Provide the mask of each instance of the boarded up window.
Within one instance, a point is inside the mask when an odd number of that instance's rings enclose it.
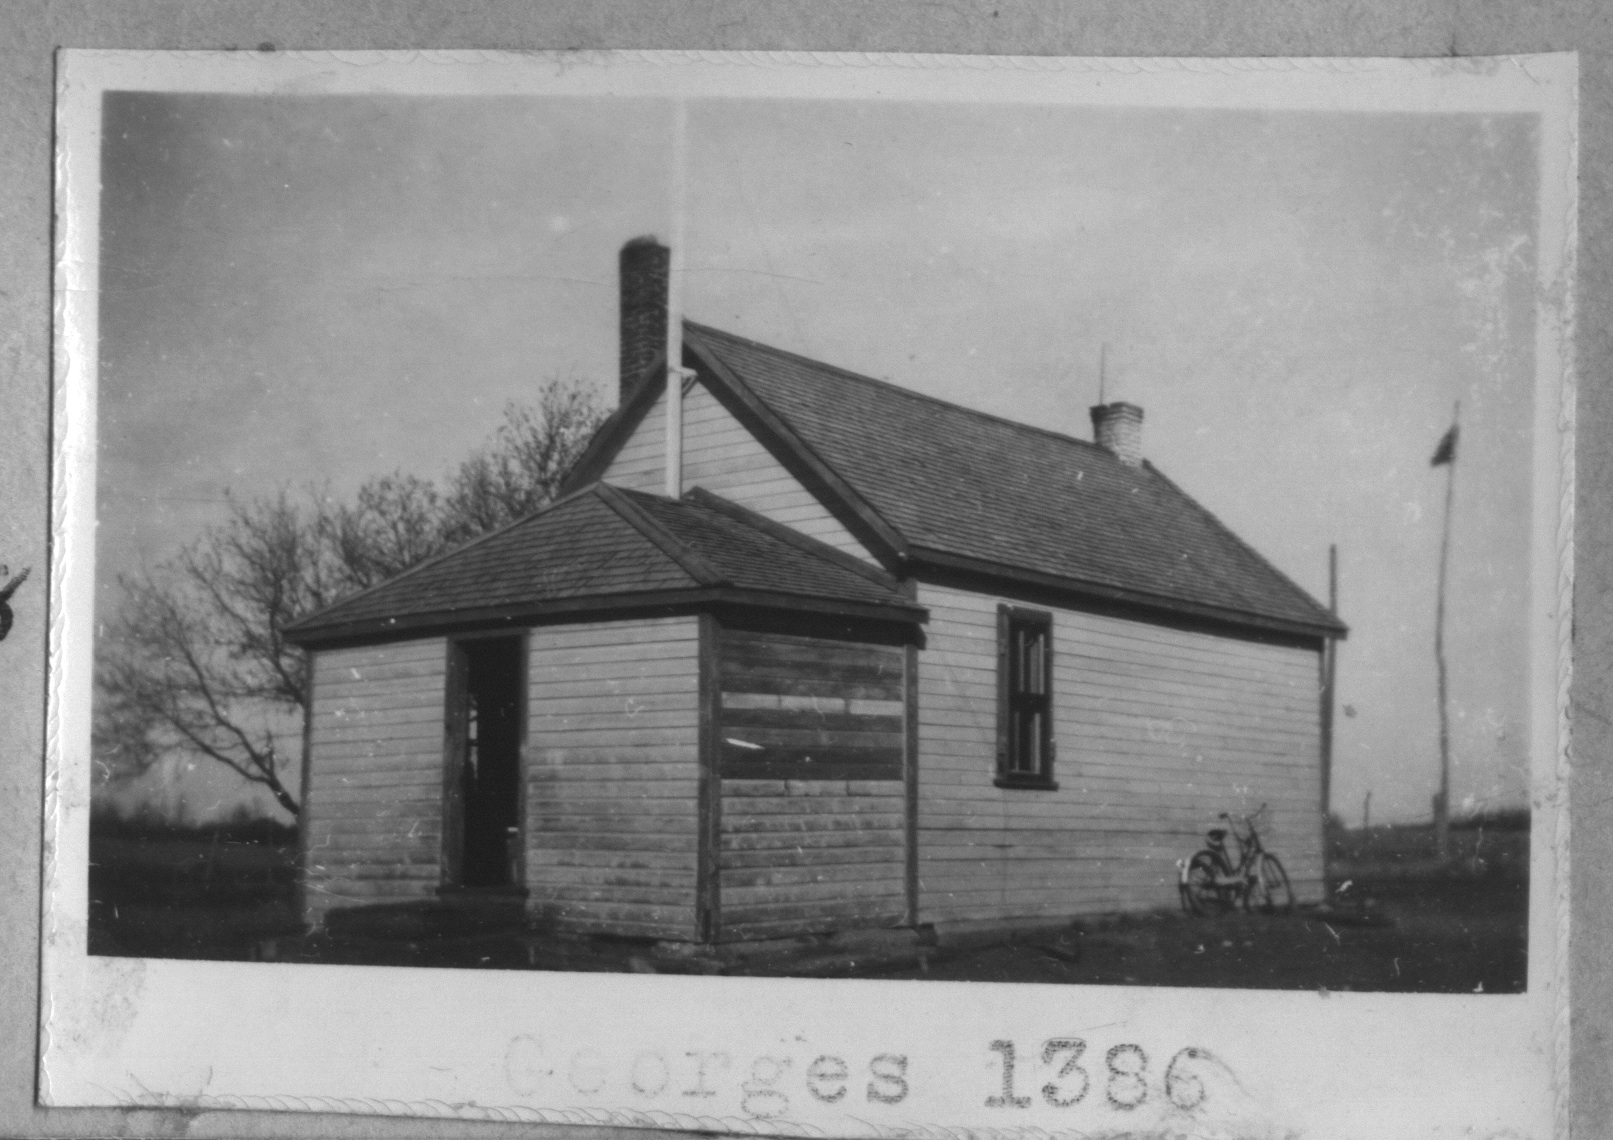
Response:
[[[721,691],[718,735],[721,773],[725,778],[752,779],[901,780],[904,740],[904,650],[898,647],[789,635],[724,629],[720,636]]]

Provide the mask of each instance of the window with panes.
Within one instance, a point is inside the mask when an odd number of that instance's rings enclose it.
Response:
[[[999,610],[999,698],[997,780],[998,786],[1053,789],[1054,741],[1052,723],[1053,657],[1053,625],[1051,613],[1003,605]]]

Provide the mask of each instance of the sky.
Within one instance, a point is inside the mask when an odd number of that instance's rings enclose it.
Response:
[[[1433,614],[1447,470],[1428,463],[1460,400],[1448,618],[1454,806],[1518,804],[1526,798],[1528,557],[1530,532],[1537,123],[1529,116],[722,99],[687,104],[684,312],[692,319],[966,405],[1087,438],[1103,355],[1105,396],[1142,405],[1146,457],[1300,585],[1325,602],[1329,544],[1338,544],[1340,612],[1352,631],[1340,648],[1333,808],[1355,823],[1370,791],[1374,821],[1427,818],[1439,773]],[[115,606],[117,571],[159,563],[225,513],[225,491],[248,498],[313,484],[347,494],[367,477],[396,470],[439,477],[494,430],[504,407],[557,376],[593,384],[608,404],[616,390],[616,251],[628,237],[672,234],[673,108],[664,101],[621,98],[227,95],[109,94],[103,130],[97,606]],[[213,772],[207,796],[232,794]]]

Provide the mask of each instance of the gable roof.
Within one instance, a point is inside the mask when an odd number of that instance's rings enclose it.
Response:
[[[859,618],[916,623],[928,616],[889,575],[842,552],[697,488],[679,501],[595,483],[511,525],[481,537],[288,625],[283,632],[294,643],[309,644],[409,635],[539,619],[551,615],[721,603],[832,613]]]
[[[937,568],[1003,578],[1142,610],[1301,636],[1344,636],[1342,623],[1149,463],[1131,467],[1097,444],[966,408],[688,321],[684,324],[685,363],[696,367],[716,396],[888,566],[903,572]],[[653,376],[612,419],[579,464],[579,476],[596,477],[647,412],[665,381]]]

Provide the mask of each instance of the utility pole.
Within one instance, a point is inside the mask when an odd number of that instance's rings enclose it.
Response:
[[[1324,826],[1330,811],[1334,718],[1337,639],[1329,637],[1325,642],[1321,660],[1322,680],[1321,722],[1321,807]],[[1336,617],[1338,612],[1337,545],[1329,544],[1329,612]]]
[[[1447,484],[1442,532],[1436,614],[1435,647],[1438,683],[1440,768],[1439,789],[1434,801],[1435,842],[1437,857],[1443,864],[1450,857],[1449,810],[1450,784],[1450,742],[1448,696],[1448,671],[1444,641],[1445,607],[1454,486],[1454,477],[1459,429],[1459,400],[1453,412],[1452,426],[1441,440],[1431,461],[1432,466],[1447,466]]]

